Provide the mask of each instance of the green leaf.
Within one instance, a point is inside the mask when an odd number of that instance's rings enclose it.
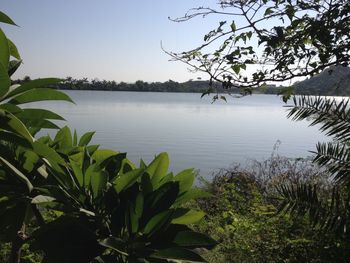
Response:
[[[33,148],[35,153],[36,153],[40,156],[46,159],[51,163],[49,164],[56,165],[54,164],[66,165],[66,163],[64,159],[53,149],[46,145],[38,141],[35,141],[33,144]],[[54,167],[57,168],[57,166]]]
[[[196,223],[202,219],[205,215],[205,213],[201,211],[197,211],[189,209],[181,208],[178,209],[177,208],[173,216],[171,223],[176,224],[184,224],[184,225]]]
[[[192,187],[195,177],[194,172],[193,174],[194,169],[190,168],[192,169],[187,169],[179,173],[175,176],[174,180],[179,182],[179,194],[180,194],[188,190]]]
[[[37,164],[39,160],[39,159],[38,155],[33,152],[34,151],[26,150],[23,155],[23,157],[25,160],[22,166],[26,171],[31,172]]]
[[[144,170],[142,169],[134,169],[124,174],[120,175],[115,178],[113,182],[114,188],[115,189],[117,193],[119,193],[126,189],[136,182],[139,177],[143,174]]]
[[[15,114],[21,112],[22,110],[21,108],[15,105],[7,103],[2,103],[4,104],[0,104],[0,109],[2,109],[13,114]]]
[[[120,153],[112,150],[104,149],[98,149],[100,150],[97,150],[92,154],[91,158],[97,162],[97,163],[101,163],[107,159]]]
[[[102,191],[105,189],[108,181],[108,176],[105,171],[100,170],[100,168],[96,166],[92,173],[89,175],[90,179],[90,183],[94,198],[101,196]],[[89,170],[90,169],[88,169],[87,174]]]
[[[129,208],[127,213],[128,213],[129,220],[131,229],[131,233],[136,233],[138,231],[139,227],[139,218],[136,213],[134,209],[132,204],[129,201]]]
[[[162,227],[166,224],[168,224],[172,215],[173,211],[171,210],[166,210],[152,217],[146,225],[144,229],[144,233],[147,234],[151,235],[152,234],[156,231]]]
[[[0,64],[0,97],[4,96],[9,90],[10,88],[11,83],[7,70],[4,65],[3,66],[1,62]]]
[[[86,133],[80,138],[79,143],[78,145],[81,146],[87,146],[90,141],[91,141],[92,137],[95,133],[96,132],[88,132]]]
[[[274,7],[270,7],[266,9],[264,15],[265,16],[267,16],[273,13],[274,13],[273,8]]]
[[[169,165],[169,158],[167,153],[163,152],[158,155],[149,165],[146,169],[145,171],[151,176],[151,180],[154,190],[158,185],[158,184],[162,178],[166,175]]]
[[[164,259],[181,260],[188,262],[206,262],[206,260],[204,259],[199,255],[193,251],[184,248],[180,248],[176,247],[178,248],[169,248],[161,250],[158,251],[151,255],[151,257]]]
[[[21,119],[44,119],[61,120],[65,120],[64,118],[57,114],[51,111],[43,109],[27,108],[28,109],[23,109],[20,113],[16,114],[17,117]]]
[[[79,186],[81,186],[82,188],[84,181],[84,176],[82,171],[81,168],[78,163],[72,160],[70,160],[70,164],[73,170],[73,172],[77,182],[78,182]]]
[[[239,74],[241,68],[240,64],[234,64],[236,65],[232,65],[231,68],[236,74]]]
[[[204,234],[192,231],[180,231],[182,232],[177,233],[173,241],[176,244],[183,247],[194,248],[206,248],[208,249],[212,248],[218,244],[215,240]]]
[[[8,66],[9,62],[10,54],[9,46],[7,38],[3,31],[2,31],[0,27],[0,51],[1,49],[0,56],[0,64],[2,64],[7,74]]]
[[[234,21],[233,20],[230,26],[232,31],[235,32],[237,28],[236,29],[236,25]]]
[[[8,43],[10,55],[19,60],[21,60],[21,57],[15,44],[9,39],[7,39],[8,41]]]
[[[23,104],[33,102],[49,100],[59,100],[66,101],[74,103],[69,96],[64,93],[60,91],[48,88],[34,88],[18,95],[10,100],[9,103],[18,104]]]
[[[31,192],[33,189],[34,188],[30,181],[25,175],[9,162],[7,160],[0,156],[0,160],[8,169],[12,171],[12,175],[13,174],[21,181],[27,186],[28,192]]]
[[[41,79],[37,79],[29,81],[22,84],[9,92],[9,94],[5,97],[8,98],[12,97],[21,93],[23,93],[32,89],[39,88],[48,87],[46,86],[59,83],[63,80],[62,79],[54,78],[45,78]]]
[[[55,137],[54,142],[58,144],[59,146],[59,150],[64,152],[70,150],[73,146],[72,135],[70,130],[69,127],[66,126],[64,127],[58,131]]]
[[[16,117],[10,113],[4,112],[5,111],[0,111],[0,126],[2,129],[10,131],[22,136],[30,142],[34,141],[33,140],[33,137],[23,123]]]
[[[17,26],[11,18],[4,13],[0,11],[0,22],[8,24]]]

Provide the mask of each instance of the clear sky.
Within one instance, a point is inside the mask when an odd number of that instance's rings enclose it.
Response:
[[[1,10],[8,14],[20,27],[3,26],[6,34],[16,43],[24,61],[23,65],[15,77],[21,77],[28,75],[34,78],[43,77],[64,77],[71,76],[75,78],[85,77],[128,82],[133,82],[137,80],[152,81],[165,81],[171,79],[177,81],[184,81],[197,78],[199,75],[188,72],[186,65],[179,62],[169,62],[169,57],[161,49],[160,44],[161,40],[165,49],[172,51],[182,51],[190,49],[200,44],[205,33],[214,28],[218,24],[218,19],[214,17],[203,19],[199,18],[185,23],[177,23],[169,21],[168,17],[181,17],[190,7],[205,6],[216,4],[215,0],[202,1],[198,0],[90,0],[2,0]]]

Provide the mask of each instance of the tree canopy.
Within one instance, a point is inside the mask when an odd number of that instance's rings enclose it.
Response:
[[[175,60],[182,61],[196,71],[208,73],[211,81],[219,81],[228,91],[233,87],[239,87],[243,93],[250,92],[252,88],[258,87],[270,82],[282,82],[300,77],[311,76],[333,65],[348,66],[350,57],[350,40],[349,36],[350,18],[350,2],[345,0],[220,0],[216,7],[199,7],[191,9],[183,16],[172,20],[178,22],[188,21],[197,17],[205,17],[216,14],[221,19],[217,27],[206,34],[201,45],[185,52],[167,52]]]

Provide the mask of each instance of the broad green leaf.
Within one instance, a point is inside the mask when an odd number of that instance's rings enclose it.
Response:
[[[34,119],[30,120],[26,119],[21,119],[22,122],[26,125],[33,136],[40,130],[44,128],[51,129],[58,129],[61,128],[54,123],[48,120],[42,119]]]
[[[125,158],[122,160],[121,167],[119,174],[124,174],[133,170],[136,169],[136,166],[128,159]]]
[[[70,130],[69,127],[65,126],[57,132],[57,133],[54,140],[59,146],[59,150],[65,152],[69,150],[73,147],[72,135]]]
[[[33,140],[33,137],[23,123],[16,117],[10,113],[4,112],[5,111],[0,111],[0,126],[1,128],[15,133],[22,136],[30,142],[34,141]]]
[[[176,209],[176,210],[173,216],[171,223],[176,224],[184,224],[184,225],[196,223],[202,219],[205,215],[205,213],[201,211],[191,210],[192,209],[179,208],[181,209]]]
[[[0,48],[1,52],[0,53],[0,64],[2,64],[3,65],[5,70],[6,70],[6,75],[7,73],[8,67],[10,55],[10,53],[8,41],[6,36],[0,27]]]
[[[50,164],[55,166],[56,169],[57,167],[56,163],[57,164],[59,164],[65,166],[66,164],[65,160],[53,149],[46,145],[38,141],[35,141],[33,144],[33,148],[35,153],[36,153],[40,156],[48,160]]]
[[[1,62],[0,64],[0,98],[5,95],[8,91],[10,87],[11,83],[7,70],[4,65],[3,66]]]
[[[161,179],[160,184],[158,185],[162,185],[168,182],[173,181],[174,177],[173,173],[171,172],[169,173]]]
[[[164,259],[181,260],[188,262],[206,262],[206,260],[204,259],[199,255],[193,251],[189,250],[190,249],[181,248],[175,247],[177,248],[169,248],[161,250],[158,251],[151,255],[151,257]]]
[[[125,190],[137,181],[138,178],[143,174],[144,170],[142,169],[134,169],[124,174],[120,175],[115,178],[113,182],[114,188],[115,189],[117,193],[119,193],[124,190]]]
[[[169,158],[167,153],[163,152],[158,155],[148,166],[145,171],[151,176],[151,180],[152,182],[153,188],[155,188],[163,177],[166,175],[169,165]]]
[[[25,160],[23,164],[22,165],[25,170],[29,172],[31,172],[34,168],[38,162],[39,160],[39,158],[37,154],[32,151],[28,150],[23,154],[23,157]]]
[[[212,248],[218,244],[215,240],[204,234],[192,231],[182,231],[178,233],[177,233],[173,241],[176,244],[183,247],[194,248]]]
[[[129,206],[128,215],[132,233],[136,233],[138,231],[139,227],[139,218],[134,209],[133,205],[129,202]]]
[[[21,57],[15,44],[9,39],[7,39],[8,41],[9,51],[10,55],[19,60],[21,60]]]
[[[9,170],[11,170],[14,175],[27,186],[28,192],[31,192],[33,190],[33,186],[30,181],[25,175],[9,162],[7,160],[0,156],[0,160],[4,166],[5,165]]]
[[[39,88],[43,88],[53,84],[61,83],[62,79],[54,78],[44,78],[42,79],[37,79],[26,82],[15,88],[10,91],[9,94],[7,94],[6,98],[9,98],[19,94],[23,93],[32,89]]]
[[[187,169],[177,174],[174,178],[174,180],[179,182],[179,192],[180,194],[188,190],[192,187],[195,177],[194,173],[194,169],[190,168],[192,169]]]
[[[94,198],[100,197],[103,190],[106,189],[107,181],[108,183],[108,175],[103,171],[96,167],[94,171],[90,176],[89,174],[90,179],[90,183]]]
[[[33,102],[49,100],[59,100],[66,101],[74,103],[69,96],[64,93],[60,91],[48,88],[34,88],[18,95],[10,100],[9,103],[18,104],[23,104]]]
[[[95,133],[96,132],[88,132],[84,134],[80,139],[78,145],[80,146],[84,146],[88,145],[92,138]]]
[[[145,162],[144,163],[143,159],[140,159],[140,168],[145,169],[147,166]]]
[[[166,224],[168,224],[173,213],[173,211],[171,210],[166,210],[152,217],[146,225],[144,229],[144,233],[147,234],[151,234],[153,233],[162,227]]]
[[[98,163],[102,163],[102,162],[110,157],[118,154],[118,152],[112,150],[104,149],[98,149],[100,150],[96,150],[92,155],[91,158],[97,162]]]
[[[84,176],[82,171],[81,168],[78,163],[72,160],[70,160],[70,164],[73,170],[73,172],[77,182],[78,182],[79,186],[81,186],[82,188],[84,181]]]
[[[0,11],[0,22],[8,24],[17,26],[11,18],[4,13]]]
[[[21,112],[22,110],[21,108],[15,105],[8,103],[2,103],[4,104],[0,104],[0,109],[2,109],[13,114],[15,114]]]
[[[20,113],[16,114],[17,117],[22,119],[44,119],[61,120],[65,120],[64,118],[57,114],[51,111],[43,109],[27,108],[26,109],[22,109],[22,110]]]
[[[31,203],[34,204],[40,204],[49,203],[55,201],[56,199],[52,197],[43,195],[38,195],[32,199]]]

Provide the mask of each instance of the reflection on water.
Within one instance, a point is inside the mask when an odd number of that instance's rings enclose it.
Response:
[[[175,172],[185,168],[192,167],[200,170],[202,176],[208,176],[213,170],[226,167],[235,162],[243,162],[248,159],[264,159],[270,155],[276,142],[280,140],[279,154],[291,157],[304,157],[309,155],[309,151],[315,149],[316,142],[326,140],[315,127],[308,127],[308,122],[296,122],[286,119],[286,109],[282,101],[277,96],[269,95],[255,95],[238,99],[228,99],[228,103],[222,102],[211,104],[210,98],[200,99],[200,94],[168,93],[112,92],[104,91],[67,91],[77,105],[60,102],[44,102],[39,105],[54,110],[66,118],[70,127],[77,130],[79,134],[92,130],[96,131],[93,142],[103,147],[127,152],[130,159],[136,162],[142,157],[145,161],[149,161],[157,153],[164,151],[170,153],[171,167]]]

